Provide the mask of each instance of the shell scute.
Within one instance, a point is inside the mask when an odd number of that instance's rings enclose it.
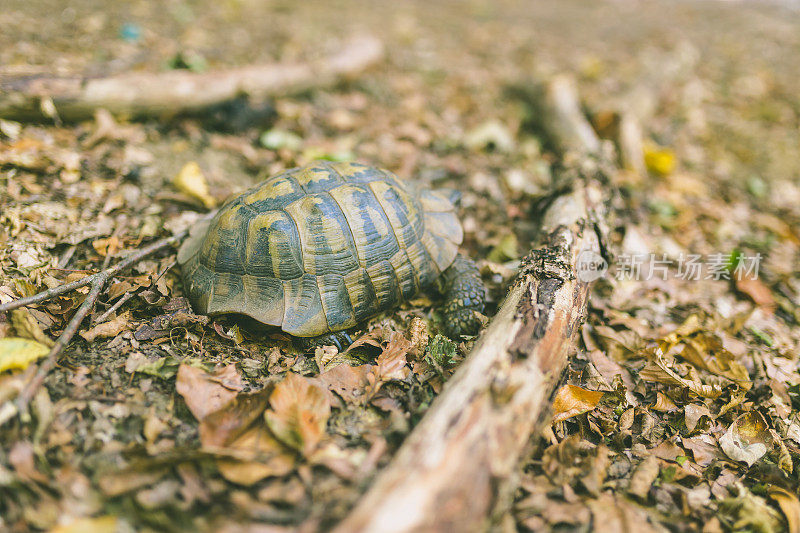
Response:
[[[248,227],[246,247],[246,269],[248,274],[255,276],[269,276],[280,279],[293,279],[302,276],[304,272],[301,243],[296,223],[284,210],[273,210],[257,214],[250,219]]]
[[[354,242],[344,214],[328,192],[307,195],[288,205],[285,209],[297,225],[302,249],[303,266],[306,273],[320,275],[329,273],[343,275],[359,267]]]
[[[299,278],[292,280],[283,280],[285,305],[281,329],[290,334],[303,337],[317,335],[321,332],[329,331],[327,320],[322,305],[320,293],[318,289],[316,277],[308,273]]]

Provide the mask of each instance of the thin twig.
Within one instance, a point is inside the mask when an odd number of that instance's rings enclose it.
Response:
[[[59,269],[65,269],[68,265],[75,252],[77,249],[77,245],[71,245],[62,255],[59,259],[57,265]]]
[[[47,300],[64,293],[69,292],[78,288],[88,285],[94,281],[99,274],[97,273],[66,284],[55,287],[31,296],[18,299],[4,304],[0,304],[0,312],[4,312],[36,303]]]
[[[115,265],[95,274],[90,275],[79,280],[55,287],[31,296],[15,300],[4,304],[0,304],[0,312],[3,312],[47,300],[59,295],[93,283],[96,279],[104,278],[107,280],[122,270],[140,261],[145,257],[162,248],[181,241],[187,233],[187,230],[171,237],[155,242],[124,259]]]
[[[110,315],[116,311],[123,305],[133,297],[138,291],[128,291],[116,302],[108,309],[95,319],[92,323],[98,324],[103,323]]]
[[[125,293],[121,298],[102,314],[93,320],[94,323],[103,323],[108,317],[139,292],[139,290],[137,289]],[[153,279],[151,286],[156,284],[176,263],[176,261],[172,261]]]
[[[120,271],[140,261],[149,255],[157,251],[180,242],[188,233],[188,229],[173,236],[155,242],[132,254],[115,265],[97,273],[77,281],[53,288],[33,296],[13,301],[0,307],[0,312],[46,300],[55,296],[86,285],[92,285],[89,293],[51,349],[47,357],[40,365],[31,380],[25,385],[12,406],[10,402],[0,407],[0,425],[18,413],[24,418],[28,416],[27,407],[49,372],[56,364],[61,351],[65,348],[77,332],[82,322],[92,309],[107,282]]]

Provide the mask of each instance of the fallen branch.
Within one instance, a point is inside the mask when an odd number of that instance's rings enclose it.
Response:
[[[514,487],[510,482],[526,444],[549,406],[550,397],[567,362],[585,314],[593,277],[580,268],[587,258],[602,259],[604,196],[598,179],[603,173],[595,158],[586,156],[587,149],[597,149],[599,141],[587,146],[585,139],[596,140],[579,112],[575,91],[568,79],[558,78],[549,85],[544,103],[557,123],[551,132],[565,143],[565,148],[583,149],[580,166],[573,171],[573,192],[554,201],[544,218],[543,228],[547,234],[543,247],[532,252],[524,261],[522,271],[494,319],[476,343],[475,347],[378,479],[336,531],[346,532],[469,531],[485,530],[490,513],[507,505]]]
[[[196,111],[234,98],[243,94],[258,99],[300,91],[330,84],[358,73],[379,61],[383,56],[383,43],[374,37],[362,36],[348,42],[336,53],[317,61],[302,63],[277,63],[256,65],[199,73],[182,70],[157,73],[129,73],[101,78],[35,76],[0,79],[0,117],[18,120],[27,120],[57,117],[64,120],[81,120],[91,118],[96,110],[102,108],[114,114],[132,117],[174,115]]]
[[[84,319],[91,311],[106,284],[119,272],[139,262],[155,252],[180,242],[189,231],[186,230],[172,236],[155,242],[132,254],[115,265],[76,281],[50,289],[29,297],[19,299],[0,305],[0,312],[6,311],[47,300],[56,296],[84,286],[89,285],[90,291],[61,334],[45,359],[14,401],[9,400],[0,407],[0,426],[17,414],[27,416],[27,407],[48,374],[56,364],[61,353],[77,332]]]

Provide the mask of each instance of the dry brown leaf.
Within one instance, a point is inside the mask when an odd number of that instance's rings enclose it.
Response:
[[[650,490],[660,471],[660,467],[658,459],[655,455],[648,455],[636,468],[632,474],[628,489],[628,493],[642,500],[646,500]]]
[[[92,342],[98,337],[103,338],[114,337],[122,332],[128,327],[130,320],[130,313],[126,312],[109,321],[97,325],[84,332],[80,332],[80,334],[87,342]]]
[[[767,423],[762,415],[756,411],[751,411],[739,416],[731,425],[723,436],[719,440],[720,446],[727,456],[736,461],[741,461],[751,466],[767,453],[772,440]]]
[[[776,306],[776,302],[771,290],[759,278],[741,277],[737,277],[735,284],[737,290],[746,295],[758,306],[769,312],[775,311]]]
[[[280,441],[308,456],[312,453],[322,438],[330,412],[330,405],[326,393],[309,379],[294,373],[288,373],[284,379],[276,385],[269,399],[271,409],[265,412],[265,418],[270,429]]]
[[[128,468],[121,471],[110,472],[102,475],[98,480],[99,487],[106,496],[115,497],[137,489],[146,486],[150,485],[156,482],[166,475],[166,470],[144,471],[137,469]]]
[[[570,418],[592,410],[597,406],[604,393],[600,391],[590,391],[574,385],[568,384],[561,387],[556,394],[554,399],[552,408],[553,412],[553,424]]]
[[[679,446],[673,442],[666,440],[657,446],[649,450],[652,455],[660,459],[667,461],[675,461],[678,457],[686,455],[686,452]]]
[[[429,335],[427,325],[425,321],[418,317],[413,317],[408,329],[408,335],[410,338],[410,342],[409,355],[415,358],[419,357],[423,353],[429,342]]]
[[[595,326],[594,331],[597,338],[600,343],[606,350],[610,358],[615,361],[620,362],[635,356],[644,346],[644,341],[635,331],[629,330],[618,331],[608,326]]]
[[[684,406],[684,421],[689,432],[693,432],[702,418],[707,417],[713,421],[714,417],[708,408],[708,407],[702,404],[688,404]]]
[[[367,345],[377,347],[381,346],[380,340],[385,334],[383,328],[376,328],[363,334],[354,340],[354,342],[342,353],[346,354],[355,349]]]
[[[748,371],[744,365],[737,360],[734,355],[723,348],[722,340],[716,336],[708,335],[701,335],[686,340],[685,344],[679,346],[676,354],[696,367],[731,380],[744,389],[749,390],[752,386]]]
[[[657,396],[656,403],[652,407],[653,410],[658,411],[667,412],[675,410],[679,407],[667,396],[661,392],[657,392]]]
[[[653,381],[663,383],[669,385],[684,386],[699,396],[706,398],[716,398],[723,392],[719,385],[710,385],[704,384],[697,379],[690,379],[684,378],[677,374],[674,370],[670,369],[660,350],[656,350],[654,356],[640,372],[640,377],[646,381]]]
[[[667,530],[663,527],[652,524],[645,510],[626,499],[608,492],[604,492],[598,498],[589,500],[588,504],[593,515],[592,528],[593,532],[598,533],[659,533]]]
[[[254,393],[239,393],[231,400],[218,409],[205,415],[200,422],[199,433],[201,444],[206,448],[226,448],[254,425],[258,426],[262,416],[267,407],[268,395],[269,390],[262,390]]]
[[[626,387],[631,392],[635,387],[635,385],[629,371],[616,362],[609,358],[606,354],[599,350],[592,350],[589,354],[590,361],[605,379],[611,384],[618,374]]]
[[[12,310],[10,314],[11,323],[17,335],[20,337],[31,339],[51,348],[55,344],[42,330],[38,320],[34,317],[28,308],[21,308]]]
[[[214,376],[189,366],[181,373],[179,368],[179,378],[182,390],[194,384],[195,390],[188,396],[179,390],[187,400],[187,405],[191,401],[190,409],[200,421],[199,434],[204,451],[218,454],[217,465],[220,472],[229,481],[248,486],[270,476],[283,476],[294,467],[294,454],[274,437],[268,430],[262,417],[267,407],[269,391],[265,389],[254,393],[241,393],[241,377],[235,369],[234,364],[221,368]],[[207,404],[198,405],[206,393],[211,400]]]
[[[367,365],[351,366],[347,364],[341,364],[320,374],[317,379],[324,387],[340,396],[345,402],[355,402],[365,397],[365,390],[369,383],[367,376],[372,369],[372,365]]]
[[[294,455],[271,435],[264,425],[256,424],[239,436],[225,447],[225,453],[234,456],[233,458],[218,458],[217,466],[223,477],[230,481],[241,485],[250,486],[267,477],[274,476],[282,476],[291,472],[295,465]]]
[[[691,452],[695,463],[701,466],[707,466],[716,460],[724,457],[712,436],[702,434],[695,437],[685,437],[681,439],[682,445]]]
[[[110,236],[112,237],[98,239],[92,242],[92,245],[96,252],[103,257],[116,255],[123,245],[116,236]]]
[[[411,347],[411,342],[401,334],[395,331],[383,351],[376,360],[375,375],[379,381],[386,381],[394,379],[401,380],[405,379],[411,370],[407,367],[407,362],[406,355]]]
[[[199,368],[187,365],[182,363],[178,370],[176,384],[176,390],[184,399],[188,407],[197,420],[202,421],[211,413],[217,411],[235,399],[239,391],[243,389],[241,377],[233,364],[228,365],[220,369],[214,374],[210,374]]]

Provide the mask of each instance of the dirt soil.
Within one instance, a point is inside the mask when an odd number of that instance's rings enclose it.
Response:
[[[563,161],[538,131],[534,86],[561,72],[574,75],[593,126],[621,156],[621,169],[608,188],[615,210],[610,244],[616,259],[591,296],[589,317],[542,436],[531,439],[513,500],[490,527],[506,531],[800,531],[800,414],[800,14],[770,3],[606,0],[422,2],[257,2],[252,0],[135,2],[6,0],[0,14],[0,76],[91,75],[184,68],[199,71],[258,62],[319,58],[355,34],[374,34],[388,47],[385,61],[352,80],[295,94],[210,116],[171,116],[135,121],[101,112],[83,123],[0,121],[0,303],[82,277],[152,241],[191,226],[209,209],[271,174],[318,159],[355,160],[390,169],[403,179],[460,190],[465,253],[477,260],[488,289],[487,318],[493,315],[537,235],[537,217]],[[30,414],[0,426],[0,531],[323,531],[342,519],[422,416],[473,343],[440,336],[437,295],[426,295],[364,325],[359,342],[344,354],[328,347],[304,352],[286,336],[231,319],[196,316],[186,304],[173,249],[166,249],[115,278],[31,404]],[[85,288],[0,317],[0,403],[14,398],[34,368],[30,360],[57,337],[87,293]],[[633,145],[621,133],[621,116],[640,126]],[[690,255],[704,265],[698,280],[685,275]],[[629,275],[636,257],[644,259],[639,277]],[[196,183],[209,185],[205,203]],[[12,337],[33,341],[10,348]]]

